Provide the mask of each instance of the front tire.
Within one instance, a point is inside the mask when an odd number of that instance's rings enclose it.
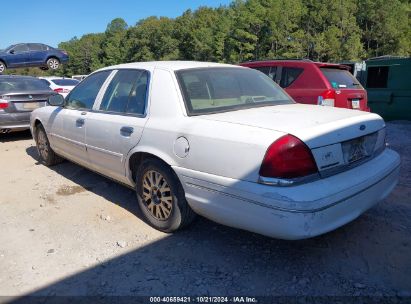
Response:
[[[48,141],[47,135],[43,126],[39,125],[36,129],[36,134],[35,139],[38,152],[41,162],[45,164],[47,166],[52,166],[62,162],[63,159],[54,152],[50,146],[49,139]]]
[[[0,61],[0,74],[1,74],[6,71],[6,66],[4,62]]]
[[[147,222],[153,227],[161,231],[170,233],[178,230],[190,224],[195,219],[195,214],[186,201],[184,191],[174,171],[165,163],[157,159],[147,159],[142,162],[137,171],[136,178],[136,190],[138,203],[141,211]]]
[[[48,68],[53,70],[57,70],[58,69],[60,65],[60,61],[56,58],[49,58],[46,63]]]

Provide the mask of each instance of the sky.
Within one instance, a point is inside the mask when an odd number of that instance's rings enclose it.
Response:
[[[21,42],[38,42],[57,47],[58,43],[69,40],[75,36],[80,37],[84,34],[91,33],[104,32],[108,23],[115,18],[121,17],[130,25],[134,25],[139,20],[151,16],[158,16],[175,17],[179,16],[188,9],[195,9],[201,6],[217,7],[221,5],[228,5],[233,0],[107,0],[11,0],[2,2],[2,16],[0,20],[0,50],[10,45]]]

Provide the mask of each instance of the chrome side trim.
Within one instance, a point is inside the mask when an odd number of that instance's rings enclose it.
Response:
[[[59,135],[55,133],[50,133],[48,134],[52,136],[53,137],[58,138],[67,142],[86,148],[86,144],[81,142],[76,141],[63,136]]]
[[[293,186],[310,182],[321,179],[320,174],[316,173],[310,175],[298,178],[292,179],[288,179],[274,178],[259,176],[259,178],[258,183],[266,185],[286,187]]]
[[[123,158],[123,154],[115,152],[108,150],[93,146],[89,145],[86,145],[86,148],[89,149],[90,149],[107,154],[113,156],[114,156],[122,160]]]

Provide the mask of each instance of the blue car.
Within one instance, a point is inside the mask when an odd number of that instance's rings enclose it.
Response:
[[[69,58],[67,54],[64,50],[57,49],[44,44],[36,43],[22,43],[9,46],[4,50],[0,51],[0,73],[2,73],[8,68],[33,67],[39,67],[43,69],[51,69],[55,70],[59,68],[60,64],[67,62]]]

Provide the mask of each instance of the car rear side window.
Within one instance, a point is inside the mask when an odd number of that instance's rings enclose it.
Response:
[[[337,89],[343,89],[347,88],[349,89],[362,88],[362,87],[355,77],[348,71],[347,70],[332,68],[320,68],[323,74],[327,79],[332,87],[332,88]]]
[[[28,45],[28,46],[31,52],[32,51],[42,51],[46,50],[45,45],[36,43],[31,43],[29,44]]]
[[[139,70],[119,70],[110,83],[106,91],[100,106],[99,110],[103,111],[121,113],[136,114],[140,115],[144,114],[146,101],[146,96],[149,76],[147,71]]]
[[[92,108],[98,93],[101,87],[109,75],[113,71],[108,70],[106,71],[98,72],[90,76],[76,86],[67,97],[66,102],[66,107],[72,109],[90,109]]]
[[[302,73],[304,69],[303,68],[287,67],[283,67],[282,69],[280,85],[282,88],[286,88],[290,86]]]

